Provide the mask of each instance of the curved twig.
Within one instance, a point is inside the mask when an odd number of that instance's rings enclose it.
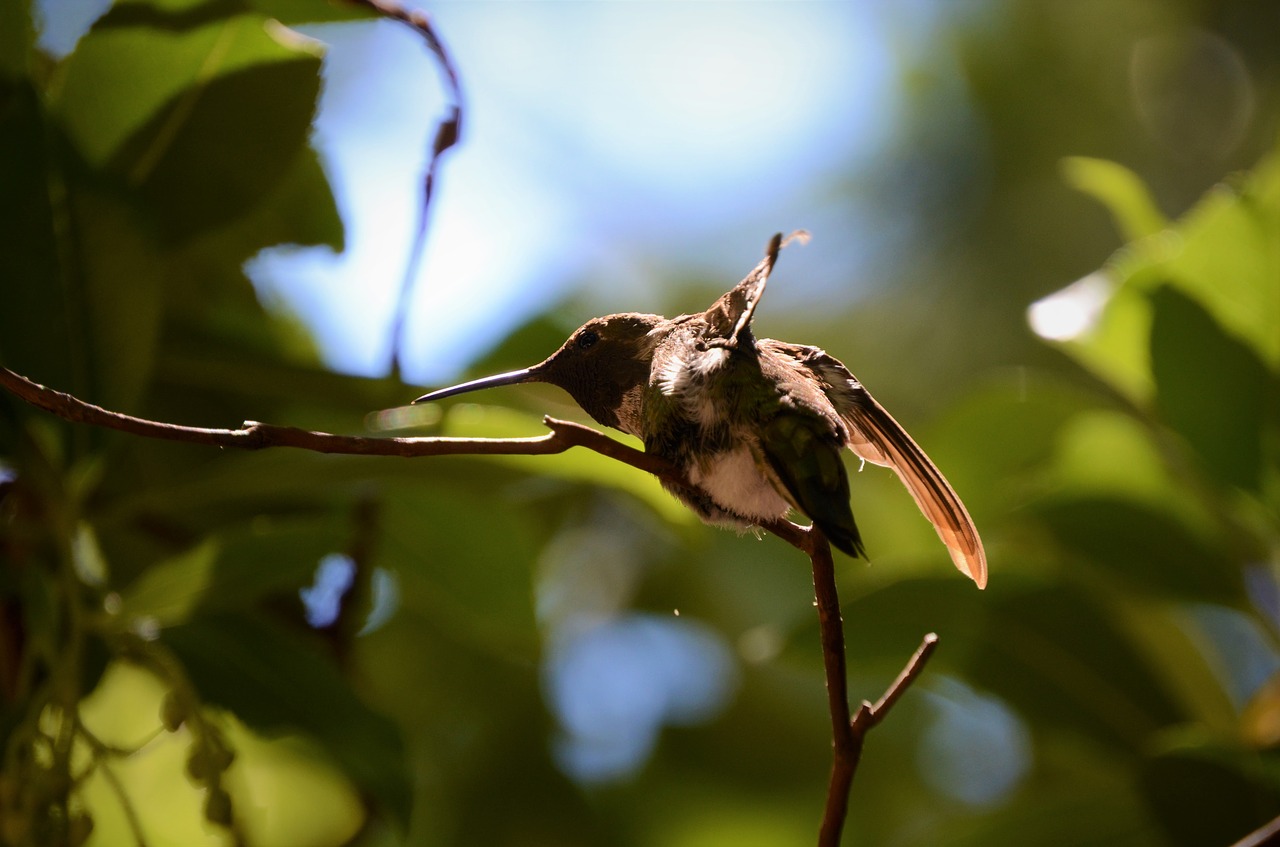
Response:
[[[125,817],[127,825],[133,837],[136,847],[147,847],[148,842],[136,806],[131,800],[123,783],[107,761],[108,756],[123,758],[134,754],[157,737],[163,728],[157,729],[156,733],[132,751],[106,744],[77,720],[76,730],[80,736],[89,746],[94,758],[86,777],[95,767],[102,773],[105,780],[116,797]]]
[[[404,331],[415,282],[423,260],[430,210],[439,164],[443,153],[458,143],[462,128],[463,100],[459,76],[451,57],[425,13],[405,7],[394,0],[348,0],[354,4],[368,7],[382,17],[399,22],[415,32],[433,55],[443,75],[448,103],[446,115],[439,121],[431,146],[426,168],[422,178],[418,215],[409,257],[406,265],[390,332],[392,373],[397,376],[401,373]]]
[[[587,426],[549,417],[543,419],[551,432],[542,436],[519,438],[395,437],[346,436],[249,421],[234,429],[203,428],[160,422],[111,411],[34,382],[6,368],[0,367],[0,385],[27,403],[69,421],[126,432],[137,436],[211,446],[256,450],[274,447],[289,447],[330,454],[373,455],[408,457],[443,455],[544,455],[561,453],[575,446],[582,446],[651,473],[679,480],[677,469],[655,456],[638,451]]]

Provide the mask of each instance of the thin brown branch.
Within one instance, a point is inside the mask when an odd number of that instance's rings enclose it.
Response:
[[[848,701],[845,643],[833,562],[829,543],[816,527],[803,527],[781,519],[761,526],[808,556],[811,560],[828,698],[828,707],[832,722],[833,758],[822,822],[819,834],[819,847],[835,847],[839,844],[847,815],[850,790],[859,764],[867,733],[882,720],[920,674],[937,645],[938,636],[933,633],[926,634],[920,646],[882,697],[874,705],[864,702],[851,719]]]
[[[853,779],[861,760],[867,734],[878,725],[923,671],[939,640],[935,633],[928,633],[922,638],[922,643],[884,694],[874,705],[864,700],[847,725],[848,733],[835,733],[836,745],[826,811],[830,817],[834,812],[837,801],[832,796],[838,793],[843,800],[834,833],[828,833],[827,824],[830,818],[824,818],[823,830],[819,840],[820,847],[834,847],[840,843],[840,828],[847,810],[847,802]],[[824,634],[824,656],[827,650],[827,639]],[[841,743],[848,745],[842,750]],[[838,619],[835,626],[840,627]]]
[[[587,426],[548,417],[543,420],[552,432],[538,437],[476,439],[449,437],[371,437],[338,435],[250,421],[235,429],[202,428],[159,422],[111,411],[35,382],[0,366],[0,385],[27,403],[69,421],[126,432],[137,436],[211,446],[256,450],[274,447],[291,447],[320,453],[412,457],[442,455],[545,455],[563,452],[575,446],[582,446],[659,476],[676,474],[675,470],[658,457],[633,449]]]
[[[238,429],[200,428],[160,422],[114,412],[38,384],[0,366],[0,386],[30,404],[66,420],[130,433],[138,436],[211,446],[256,450],[272,447],[290,447],[331,454],[374,455],[409,457],[448,455],[550,455],[581,446],[676,484],[690,485],[679,469],[662,458],[628,446],[588,426],[547,417],[542,420],[551,431],[543,436],[524,438],[474,439],[446,437],[405,438],[344,436],[248,421]],[[849,793],[860,759],[866,734],[879,723],[923,670],[939,639],[931,632],[875,706],[865,702],[851,719],[848,698],[844,637],[831,548],[819,530],[779,519],[760,526],[811,558],[833,737],[833,760],[818,847],[838,847],[848,807]]]
[[[818,840],[819,847],[838,847],[848,807],[849,792],[857,765],[857,756],[860,745],[855,745],[849,711],[844,635],[832,556],[829,543],[816,527],[811,527],[807,533],[812,540],[810,555],[819,623],[833,740],[833,758],[825,807]]]
[[[425,13],[407,8],[394,0],[348,0],[353,3],[370,8],[382,17],[399,22],[418,34],[435,58],[444,77],[448,106],[446,114],[437,125],[423,177],[414,238],[403,278],[391,329],[391,361],[393,375],[397,376],[402,372],[403,342],[405,326],[415,284],[424,254],[430,208],[442,154],[459,142],[462,125],[462,92],[458,73],[450,55]]]
[[[1257,830],[1251,833],[1231,846],[1234,847],[1264,847],[1269,844],[1275,844],[1280,835],[1280,817],[1277,817]]]
[[[939,639],[936,633],[927,633],[923,638],[921,644],[895,680],[877,702],[873,705],[864,702],[853,719],[853,733],[858,736],[864,736],[871,728],[880,723],[888,712],[923,671],[925,665],[937,647]]]

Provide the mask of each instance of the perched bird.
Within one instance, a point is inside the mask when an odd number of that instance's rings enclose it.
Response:
[[[565,390],[595,421],[642,439],[646,451],[663,457],[684,471],[688,484],[662,483],[706,523],[744,528],[785,517],[792,508],[808,516],[834,546],[851,556],[866,556],[851,508],[849,480],[840,452],[847,447],[864,461],[893,468],[947,547],[955,565],[982,589],[987,579],[985,554],[976,528],[960,499],[936,466],[842,363],[819,348],[754,337],[750,323],[781,247],[803,232],[787,237],[775,234],[760,265],[704,312],[669,319],[653,314],[621,313],[592,319],[572,334],[559,350],[538,365],[429,392],[413,402],[433,401],[483,388],[529,382],[551,383]]]

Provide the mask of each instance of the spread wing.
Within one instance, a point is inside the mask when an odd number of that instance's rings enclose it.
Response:
[[[891,468],[903,482],[924,515],[933,525],[958,569],[973,579],[979,588],[984,588],[988,579],[985,552],[977,530],[963,503],[941,472],[910,436],[839,361],[818,348],[799,348],[798,358],[816,373],[849,430],[848,445],[858,456],[870,462]]]

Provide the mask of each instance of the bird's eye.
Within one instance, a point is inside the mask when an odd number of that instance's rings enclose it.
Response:
[[[594,331],[588,330],[579,334],[575,343],[579,349],[587,349],[595,345],[599,339],[599,335]]]

